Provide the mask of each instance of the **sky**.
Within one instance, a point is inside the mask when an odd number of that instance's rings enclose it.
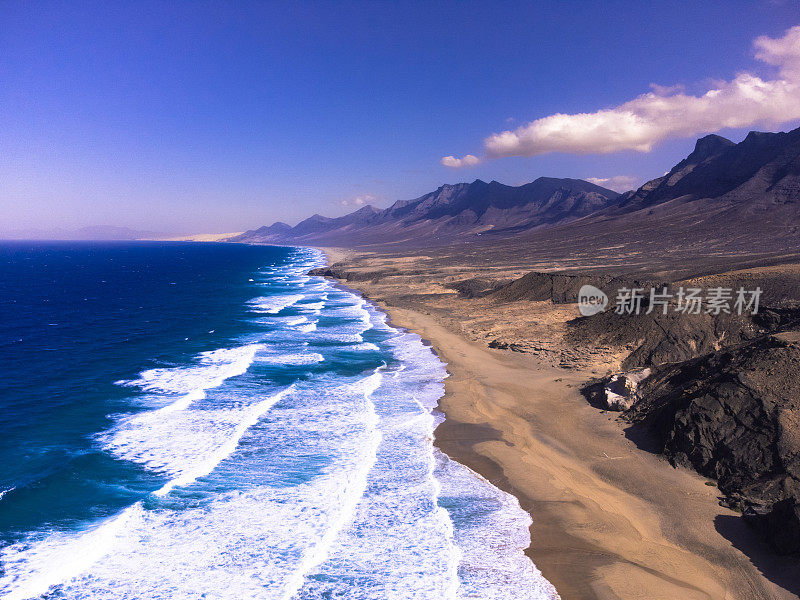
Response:
[[[293,224],[314,213],[336,217],[368,203],[380,207],[422,195],[443,184],[480,179],[518,185],[542,176],[584,178],[624,190],[663,174],[692,150],[696,138],[713,131],[739,142],[750,129],[780,131],[800,126],[800,27],[800,1],[702,2],[291,2],[0,2],[0,235],[19,230],[45,230],[112,225],[166,233],[235,232],[281,220]]]

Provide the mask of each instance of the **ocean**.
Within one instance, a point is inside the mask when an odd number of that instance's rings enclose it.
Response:
[[[530,518],[513,498],[433,447],[433,438],[446,368],[417,335],[394,328],[381,312],[354,292],[305,273],[325,260],[313,249],[205,243],[150,243],[1,242],[0,255],[0,597],[8,599],[421,599],[552,599],[557,593],[522,552],[529,544]]]

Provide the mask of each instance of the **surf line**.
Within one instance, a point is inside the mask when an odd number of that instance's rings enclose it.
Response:
[[[368,475],[377,460],[377,452],[383,436],[377,426],[379,419],[374,404],[371,399],[372,394],[380,387],[383,377],[382,371],[386,369],[386,363],[375,369],[372,375],[363,380],[364,390],[363,395],[367,403],[368,412],[365,421],[372,431],[366,453],[368,460],[364,461],[365,466],[354,475],[354,489],[344,503],[337,517],[315,545],[304,555],[300,564],[286,585],[281,600],[289,600],[295,597],[304,585],[307,575],[327,559],[334,542],[346,525],[352,521],[357,507],[368,487]]]
[[[55,554],[51,551],[46,557],[49,571],[45,573],[40,569],[33,569],[25,579],[7,573],[0,580],[0,591],[9,594],[3,597],[12,600],[23,600],[45,594],[51,587],[68,581],[87,571],[97,562],[112,551],[115,540],[133,518],[145,511],[143,501],[139,500],[119,513],[61,547],[65,551]],[[187,485],[212,472],[214,468],[234,452],[239,442],[247,430],[258,422],[259,418],[288,394],[294,391],[295,383],[253,406],[228,440],[213,453],[206,462],[191,471],[187,471],[152,493],[151,496],[162,497],[178,486]]]
[[[256,404],[246,413],[245,417],[236,428],[234,432],[223,445],[218,448],[206,461],[195,468],[187,471],[166,483],[163,487],[153,493],[157,496],[164,496],[176,487],[188,485],[197,479],[211,473],[218,465],[235,451],[241,439],[248,429],[255,425],[264,414],[284,397],[295,390],[294,382],[287,388]]]

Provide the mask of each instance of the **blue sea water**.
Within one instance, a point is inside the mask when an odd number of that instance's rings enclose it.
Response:
[[[381,313],[356,294],[306,272],[324,259],[312,249],[221,244],[2,242],[0,252],[0,598],[83,599],[320,599],[555,598],[557,593],[522,552],[529,543],[529,518],[513,498],[433,448],[432,437],[446,370],[416,335],[393,328]]]

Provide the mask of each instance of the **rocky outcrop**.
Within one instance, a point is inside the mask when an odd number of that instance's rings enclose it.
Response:
[[[377,281],[387,276],[400,273],[399,269],[390,269],[366,271],[362,270],[349,270],[336,265],[328,267],[321,267],[310,270],[307,275],[329,277],[354,282],[363,281]]]
[[[676,465],[687,466],[716,481],[730,506],[743,512],[780,553],[800,553],[800,451],[800,306],[763,309],[757,315],[661,314],[620,315],[608,312],[572,321],[566,338],[577,346],[599,344],[627,348],[630,353],[622,363],[627,372],[590,383],[583,392],[595,406],[623,412],[623,418],[655,435],[658,450]]]
[[[770,325],[747,314],[681,314],[671,310],[666,314],[656,311],[648,315],[644,313],[629,315],[608,311],[589,317],[581,317],[569,322],[566,339],[573,344],[582,347],[598,345],[626,348],[630,351],[622,364],[624,369],[633,369],[688,360],[729,346],[745,343],[780,327],[780,319]]]
[[[644,313],[629,315],[608,311],[589,317],[579,317],[569,322],[565,340],[578,347],[608,346],[627,349],[629,353],[622,363],[623,368],[628,370],[684,361],[728,347],[744,344],[769,333],[776,333],[800,328],[800,306],[762,309],[756,314],[682,314],[670,310],[666,315],[657,310],[649,315]]]
[[[774,504],[767,512],[748,515],[748,519],[767,538],[778,552],[784,554],[792,554],[800,551],[800,505],[796,498],[787,498]]]
[[[647,368],[640,371],[618,374],[612,376],[605,385],[603,391],[603,399],[607,409],[617,411],[622,411],[630,409],[639,398],[639,393],[638,389],[639,383],[650,375],[651,370]]]
[[[516,352],[524,352],[527,350],[519,344],[505,341],[497,339],[493,339],[488,345],[488,347],[493,349],[510,350]]]
[[[461,297],[468,298],[480,298],[492,293],[502,288],[513,281],[509,279],[500,280],[482,277],[476,277],[444,284],[444,287],[451,289],[456,290]]]
[[[731,506],[744,512],[748,519],[763,531],[779,552],[800,552],[800,536],[790,533],[800,531],[800,381],[800,336],[784,335],[768,335],[742,345],[676,364],[662,366],[640,383],[637,391],[639,399],[623,414],[630,422],[648,427],[658,438],[661,450],[673,463],[692,467],[700,473],[716,480]]]
[[[630,288],[635,287],[640,288],[661,287],[664,283],[653,281],[641,281],[630,278],[581,274],[568,274],[561,272],[531,272],[499,288],[492,294],[492,298],[502,301],[516,301],[523,300],[536,301],[549,300],[556,304],[573,303],[577,302],[579,290],[585,285],[592,285],[603,291],[611,300],[612,304],[618,290],[625,287]]]

